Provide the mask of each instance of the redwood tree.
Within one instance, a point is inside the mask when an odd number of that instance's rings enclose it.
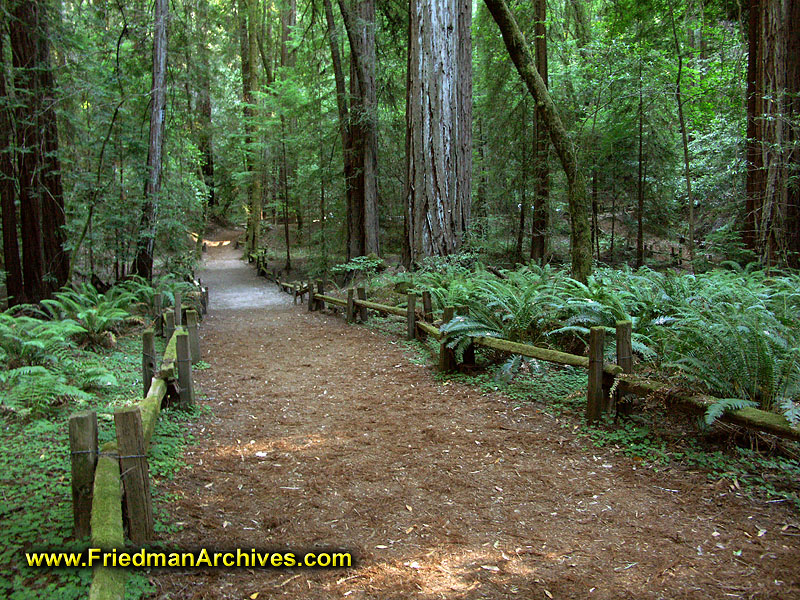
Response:
[[[55,110],[55,88],[50,63],[50,49],[45,1],[17,1],[10,3],[11,24],[9,28],[17,103],[16,120],[16,172],[19,188],[20,220],[22,240],[22,267],[23,295],[28,302],[37,302],[66,283],[68,270],[68,260],[64,248],[65,234],[64,230],[65,218],[58,151],[58,137]],[[18,286],[18,282],[12,282],[11,287]]]
[[[784,260],[792,266],[800,266],[800,185],[797,180],[800,169],[800,129],[797,123],[800,116],[800,27],[800,0],[749,0],[749,51],[747,80],[747,139],[746,218],[743,236],[746,245],[766,262]]]
[[[165,122],[168,0],[154,0],[154,32],[149,141],[147,162],[148,172],[145,188],[136,254],[133,266],[134,273],[147,279],[152,278],[157,213],[161,184],[162,156]]]
[[[472,73],[471,62],[471,2],[467,0],[415,0],[410,3],[410,16],[406,121],[407,172],[405,193],[407,201],[405,261],[411,265],[425,256],[451,254],[460,248],[470,218],[471,182]]]

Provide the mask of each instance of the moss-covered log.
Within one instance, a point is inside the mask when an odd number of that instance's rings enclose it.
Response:
[[[313,295],[315,299],[326,302],[327,303],[346,307],[347,301],[343,299],[333,297],[317,293]],[[402,313],[405,315],[405,312]]]
[[[122,516],[122,490],[120,476],[119,461],[113,456],[117,454],[116,442],[111,441],[102,446],[95,474],[91,522],[91,542],[93,547],[109,550],[115,548],[121,549],[124,544],[124,536]],[[96,566],[94,572],[89,596],[90,600],[123,600],[125,585],[129,573],[122,569],[105,568],[101,566]]]
[[[540,348],[535,346],[494,338],[484,337],[474,338],[474,344],[493,349],[520,355],[558,364],[587,368],[589,367],[589,358],[548,349]],[[613,375],[622,372],[622,368],[617,365],[611,364],[605,364],[603,368],[604,372]]]
[[[668,386],[660,382],[645,379],[629,375],[621,375],[619,389],[624,393],[633,393],[644,397],[652,394],[664,397],[667,402],[681,405],[684,410],[697,414],[704,414],[710,406],[718,402],[720,398],[699,394],[692,394],[679,389]],[[781,415],[754,408],[744,408],[734,411],[726,412],[721,416],[720,420],[785,438],[800,441],[800,428],[791,425],[787,419]]]
[[[425,333],[437,339],[441,339],[442,335],[438,328],[430,324],[423,321],[418,320],[416,323],[417,328],[421,330]]]
[[[404,317],[407,316],[407,312],[405,308],[384,305],[364,300],[359,299],[355,301],[355,305],[380,312]]]
[[[179,327],[174,331],[167,344],[162,360],[161,366],[156,377],[167,380],[177,378],[177,351],[176,347],[177,341],[177,334],[186,330],[182,327]]]

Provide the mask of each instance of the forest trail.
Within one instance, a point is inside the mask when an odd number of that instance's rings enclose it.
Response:
[[[185,456],[189,466],[164,485],[177,498],[166,508],[182,530],[163,541],[168,548],[294,550],[341,549],[353,552],[358,564],[351,569],[212,569],[152,573],[159,598],[498,598],[800,598],[797,560],[800,543],[797,515],[778,505],[755,504],[734,495],[726,481],[711,485],[701,474],[655,469],[606,449],[596,449],[574,435],[571,426],[528,405],[520,407],[499,395],[484,395],[463,384],[436,382],[430,369],[410,362],[399,341],[329,314],[308,312],[255,274],[232,245],[210,245],[201,278],[210,288],[210,310],[201,330],[203,359],[212,366],[194,375],[214,414],[189,425],[194,436]]]

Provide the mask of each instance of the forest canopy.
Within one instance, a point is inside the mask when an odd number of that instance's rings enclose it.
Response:
[[[3,0],[0,15],[0,187],[3,239],[2,280],[9,303],[39,302],[71,282],[113,283],[134,274],[150,279],[155,269],[190,278],[207,228],[213,223],[243,227],[246,253],[269,247],[284,269],[300,256],[310,273],[326,275],[333,265],[364,255],[383,256],[414,268],[426,257],[472,251],[497,264],[565,262],[582,281],[598,263],[667,266],[701,271],[723,261],[797,267],[800,260],[799,148],[800,116],[800,3],[795,0],[705,1],[440,0],[376,2],[372,0],[133,0],[123,3],[76,0]]]

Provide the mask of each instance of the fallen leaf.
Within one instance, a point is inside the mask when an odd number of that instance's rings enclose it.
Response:
[[[252,600],[256,600],[258,598],[259,594],[259,592],[256,592],[252,594],[248,597]]]
[[[500,571],[499,567],[491,565],[481,565],[481,569],[482,569],[493,572],[498,572]]]

